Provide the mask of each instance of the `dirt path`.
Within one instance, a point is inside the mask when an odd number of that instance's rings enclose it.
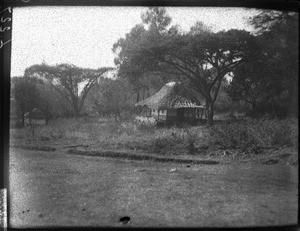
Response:
[[[10,203],[10,224],[14,227],[61,226],[119,226],[120,216],[131,216],[131,226],[214,226],[264,226],[273,225],[296,224],[297,218],[298,179],[297,168],[283,165],[201,165],[186,167],[178,164],[162,163],[147,161],[129,161],[118,159],[107,159],[103,158],[68,155],[56,152],[52,153],[14,149],[11,153],[10,170]]]

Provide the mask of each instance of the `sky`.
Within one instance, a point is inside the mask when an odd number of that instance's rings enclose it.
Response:
[[[13,9],[11,68],[11,76],[22,76],[26,68],[36,64],[45,63],[49,65],[54,65],[64,63],[74,64],[79,67],[96,69],[103,67],[115,67],[114,62],[115,55],[112,51],[112,46],[119,38],[123,37],[137,24],[141,23],[141,14],[148,9],[144,7],[84,7],[80,6],[68,7],[63,6],[51,7],[39,6],[41,7],[25,7]],[[171,25],[179,25],[182,30],[186,31],[198,21],[202,21],[206,25],[210,26],[214,31],[233,29],[244,29],[252,32],[252,27],[247,23],[247,19],[252,16],[256,15],[258,11],[254,9],[237,8],[177,7],[166,7],[167,11],[172,19]]]

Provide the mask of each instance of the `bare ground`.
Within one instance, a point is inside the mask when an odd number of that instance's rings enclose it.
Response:
[[[69,155],[61,152],[45,152],[28,150],[12,149],[10,155],[10,223],[11,227],[96,226],[120,226],[119,218],[123,216],[130,216],[131,222],[126,226],[151,227],[156,226],[217,227],[262,226],[296,224],[298,207],[298,180],[297,167],[285,165],[237,164],[217,165],[193,165],[189,167],[185,165],[147,161],[134,161],[96,157],[80,156]]]

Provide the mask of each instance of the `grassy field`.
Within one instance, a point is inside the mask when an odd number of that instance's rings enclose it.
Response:
[[[97,226],[121,226],[119,219],[123,216],[130,216],[131,222],[126,226],[149,227],[158,226],[217,227],[262,226],[296,224],[297,220],[298,176],[296,167],[285,165],[234,164],[228,165],[193,165],[189,167],[185,165],[147,161],[132,161],[117,159],[69,155],[59,152],[45,152],[16,149],[11,149],[10,156],[10,224],[14,227]]]
[[[185,127],[181,128],[175,127],[162,127],[158,128],[150,124],[135,122],[137,121],[123,121],[117,122],[112,120],[93,118],[80,118],[76,121],[75,119],[59,119],[50,121],[48,125],[35,128],[11,129],[11,145],[33,145],[54,147],[58,149],[68,148],[69,146],[84,145],[86,150],[134,150],[166,156],[184,156],[191,155],[201,157],[217,157],[230,156],[232,160],[256,159],[273,154],[285,153],[285,159],[292,164],[297,165],[298,161],[298,124],[297,120],[248,120],[228,122],[229,121],[217,122],[215,126],[211,128],[204,126]]]

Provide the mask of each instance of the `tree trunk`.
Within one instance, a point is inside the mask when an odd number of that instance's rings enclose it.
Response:
[[[206,100],[206,114],[207,122],[208,126],[212,126],[213,124],[214,108],[214,103],[210,102],[211,101]]]
[[[151,97],[150,96],[150,87],[148,85],[147,94],[147,98]]]
[[[74,104],[74,115],[76,120],[77,120],[79,116],[79,112],[78,105],[76,104]]]
[[[252,102],[252,112],[254,116],[255,110],[256,112],[256,103],[254,102]]]
[[[275,118],[275,100],[273,97],[272,104],[272,117]]]
[[[78,98],[77,99],[74,95],[72,98],[73,103],[74,115],[74,116],[77,121],[80,112]]]
[[[298,115],[298,83],[293,84],[290,88],[289,93],[289,101],[291,102],[289,106],[288,105],[289,114],[290,116],[297,117]]]
[[[137,90],[137,104],[140,100],[140,97],[139,90]]]
[[[213,120],[214,112],[213,107],[211,104],[211,108],[208,112],[208,125],[211,126],[213,125]]]
[[[25,118],[24,114],[26,114],[22,112],[21,115],[21,124],[22,122],[21,126],[24,127],[25,127],[25,120],[24,116]]]

